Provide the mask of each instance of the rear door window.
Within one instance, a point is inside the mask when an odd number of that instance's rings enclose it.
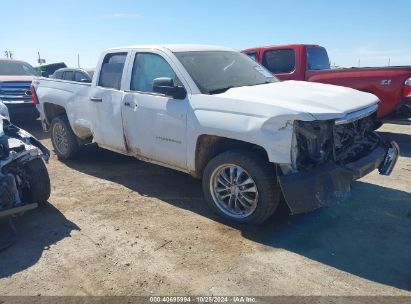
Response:
[[[74,79],[74,72],[72,71],[65,71],[63,74],[63,79],[69,81],[73,81]]]
[[[126,62],[127,53],[112,53],[105,56],[101,69],[98,85],[102,87],[111,88],[119,90],[121,86],[121,81],[124,68],[125,60]]]
[[[270,71],[273,73],[289,73],[295,70],[295,51],[292,49],[278,49],[276,50],[268,50],[264,52],[262,64]]]
[[[326,50],[322,47],[307,47],[307,69],[310,70],[323,70],[330,69],[330,64],[328,55]]]

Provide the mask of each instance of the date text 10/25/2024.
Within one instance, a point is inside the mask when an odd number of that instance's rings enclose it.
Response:
[[[241,296],[197,296],[191,297],[193,296],[160,296],[156,297],[154,296],[149,299],[150,303],[255,303],[257,302],[255,297]]]

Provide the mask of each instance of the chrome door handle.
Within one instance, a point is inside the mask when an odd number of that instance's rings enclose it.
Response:
[[[102,98],[98,97],[90,97],[90,100],[94,102],[102,102]]]

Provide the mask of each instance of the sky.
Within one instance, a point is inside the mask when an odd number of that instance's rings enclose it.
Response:
[[[64,1],[0,0],[0,19],[2,23],[0,38],[0,58],[4,56],[4,50],[11,50],[15,58],[37,65],[38,52],[49,63],[64,61],[69,66],[77,66],[77,56],[79,55],[81,67],[94,67],[98,61],[101,51],[108,48],[127,45],[180,43],[211,44],[231,47],[239,50],[250,47],[278,44],[300,43],[319,44],[328,50],[331,63],[342,67],[361,66],[377,66],[396,65],[411,65],[411,16],[411,0],[372,1],[368,0],[346,0],[342,1],[298,0],[259,0],[254,1],[236,0],[160,0],[108,1],[76,0]]]

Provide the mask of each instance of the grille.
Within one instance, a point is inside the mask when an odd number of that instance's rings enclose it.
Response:
[[[380,140],[379,136],[373,131],[374,121],[374,116],[369,116],[350,123],[335,126],[334,131],[334,160],[339,164],[343,164],[355,161],[369,154],[379,144]]]
[[[13,82],[4,82],[0,83],[0,100],[1,100],[7,103],[8,102],[31,102],[31,95],[30,88],[31,82],[29,81],[17,81]]]
[[[298,121],[295,126],[297,145],[296,169],[305,171],[328,162],[333,162],[337,164],[342,165],[355,161],[367,155],[378,146],[380,139],[378,135],[373,131],[374,121],[373,115],[355,121],[350,123],[339,125],[334,125],[334,121],[316,121],[310,122]]]

